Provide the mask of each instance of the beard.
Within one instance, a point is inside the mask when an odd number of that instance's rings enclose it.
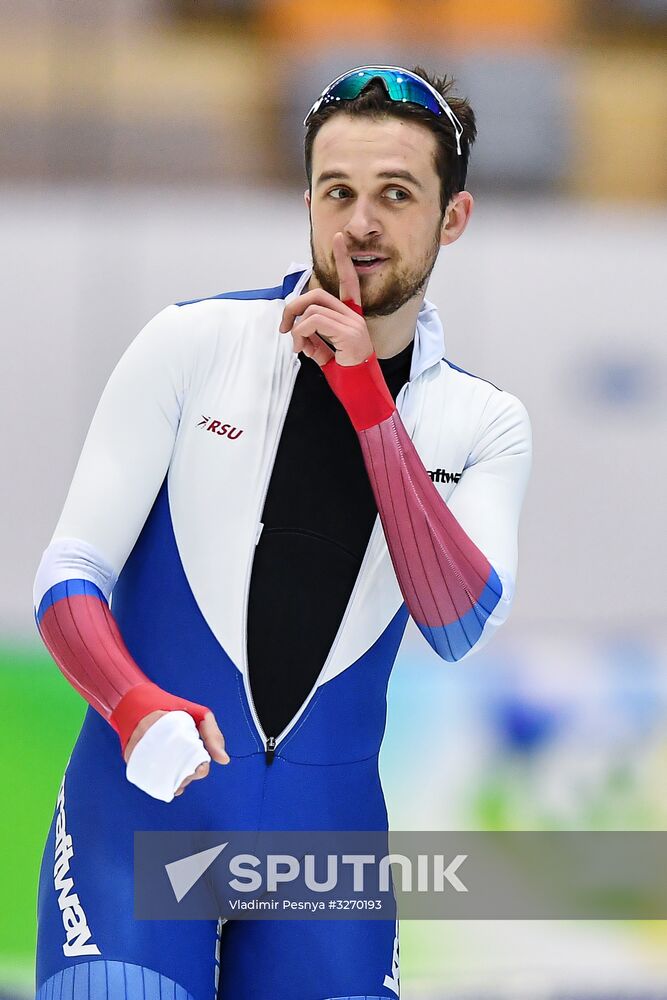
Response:
[[[396,266],[391,258],[384,263],[385,273],[373,272],[368,275],[358,274],[360,284],[361,300],[364,316],[368,318],[391,315],[422,291],[426,286],[436,262],[440,248],[441,218],[430,246],[420,261],[412,266]],[[314,274],[320,286],[335,297],[339,297],[339,281],[333,253],[326,259],[316,253],[313,240],[312,224],[310,230],[310,243]],[[354,254],[371,254],[377,251],[372,247],[354,249]]]

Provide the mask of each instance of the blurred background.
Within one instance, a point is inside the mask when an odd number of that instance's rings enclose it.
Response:
[[[0,0],[0,245],[2,253],[2,575],[0,586],[0,758],[6,795],[0,834],[4,862],[0,936],[0,997],[31,997],[38,864],[62,773],[83,715],[83,704],[42,650],[32,622],[32,577],[59,515],[92,412],[113,365],[144,323],[168,302],[278,283],[293,263],[309,264],[301,119],[329,80],[352,66],[376,62],[453,73],[476,111],[480,130],[467,183],[477,202],[465,237],[442,252],[427,293],[443,316],[449,360],[520,396],[532,417],[535,457],[521,528],[518,591],[513,616],[489,647],[458,666],[441,662],[409,627],[390,687],[388,731],[381,762],[392,823],[395,829],[665,830],[667,818],[667,628],[665,596],[667,365],[665,302],[667,231],[667,0],[364,0],[78,0]],[[403,1000],[572,1000],[664,997],[667,993],[667,927],[663,921],[404,922],[400,933]]]

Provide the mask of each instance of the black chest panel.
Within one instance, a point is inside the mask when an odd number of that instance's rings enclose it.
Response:
[[[248,654],[251,691],[262,729],[267,736],[278,736],[301,707],[315,683],[330,650],[354,586],[377,512],[357,435],[343,407],[329,387],[317,363],[299,353],[300,365],[281,436],[262,515],[264,526],[256,548],[251,577],[248,614]],[[379,362],[393,399],[409,379],[413,341],[399,354]]]

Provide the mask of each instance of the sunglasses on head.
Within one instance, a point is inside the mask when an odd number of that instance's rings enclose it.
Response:
[[[328,85],[313,105],[303,121],[305,127],[314,114],[322,108],[340,101],[352,100],[358,96],[372,79],[381,79],[390,100],[402,103],[412,103],[420,105],[438,116],[445,114],[453,125],[456,136],[457,153],[461,156],[461,146],[460,141],[463,134],[463,126],[443,97],[422,78],[400,67],[384,66],[366,66],[353,69],[341,75]]]

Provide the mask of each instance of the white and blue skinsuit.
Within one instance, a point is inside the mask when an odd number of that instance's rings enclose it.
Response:
[[[315,372],[312,360],[294,355],[291,337],[277,332],[285,304],[301,294],[311,275],[310,268],[291,269],[279,286],[168,306],[144,327],[113,371],[93,418],[64,508],[36,575],[35,614],[42,637],[61,669],[90,705],[60,788],[44,854],[38,892],[37,1000],[129,1000],[301,1000],[394,999],[399,993],[397,930],[393,921],[341,920],[136,921],[133,917],[133,835],[135,830],[386,830],[387,814],[378,772],[388,681],[409,614],[440,658],[454,663],[483,646],[509,614],[516,582],[518,521],[531,466],[531,421],[518,398],[448,362],[438,310],[425,299],[418,318],[413,345],[398,358]],[[330,487],[336,510],[318,504],[317,520],[303,524],[284,490],[290,469],[275,456],[300,425],[295,415],[307,392],[326,394],[332,440],[321,432],[320,449],[340,446],[343,423],[358,475],[349,495],[360,520],[343,538],[339,506],[347,494]],[[303,559],[313,558],[342,583],[321,616],[334,628],[311,659],[307,642],[293,676],[284,649],[264,664],[260,631],[275,632],[291,606],[289,552],[303,541]],[[174,790],[206,755],[194,725],[202,705],[214,712],[231,759],[174,799]],[[120,751],[139,720],[158,707],[168,711],[138,743],[127,769]],[[301,614],[313,623],[304,580],[285,628],[287,650],[297,641]],[[277,611],[267,605],[272,580],[284,582]]]

